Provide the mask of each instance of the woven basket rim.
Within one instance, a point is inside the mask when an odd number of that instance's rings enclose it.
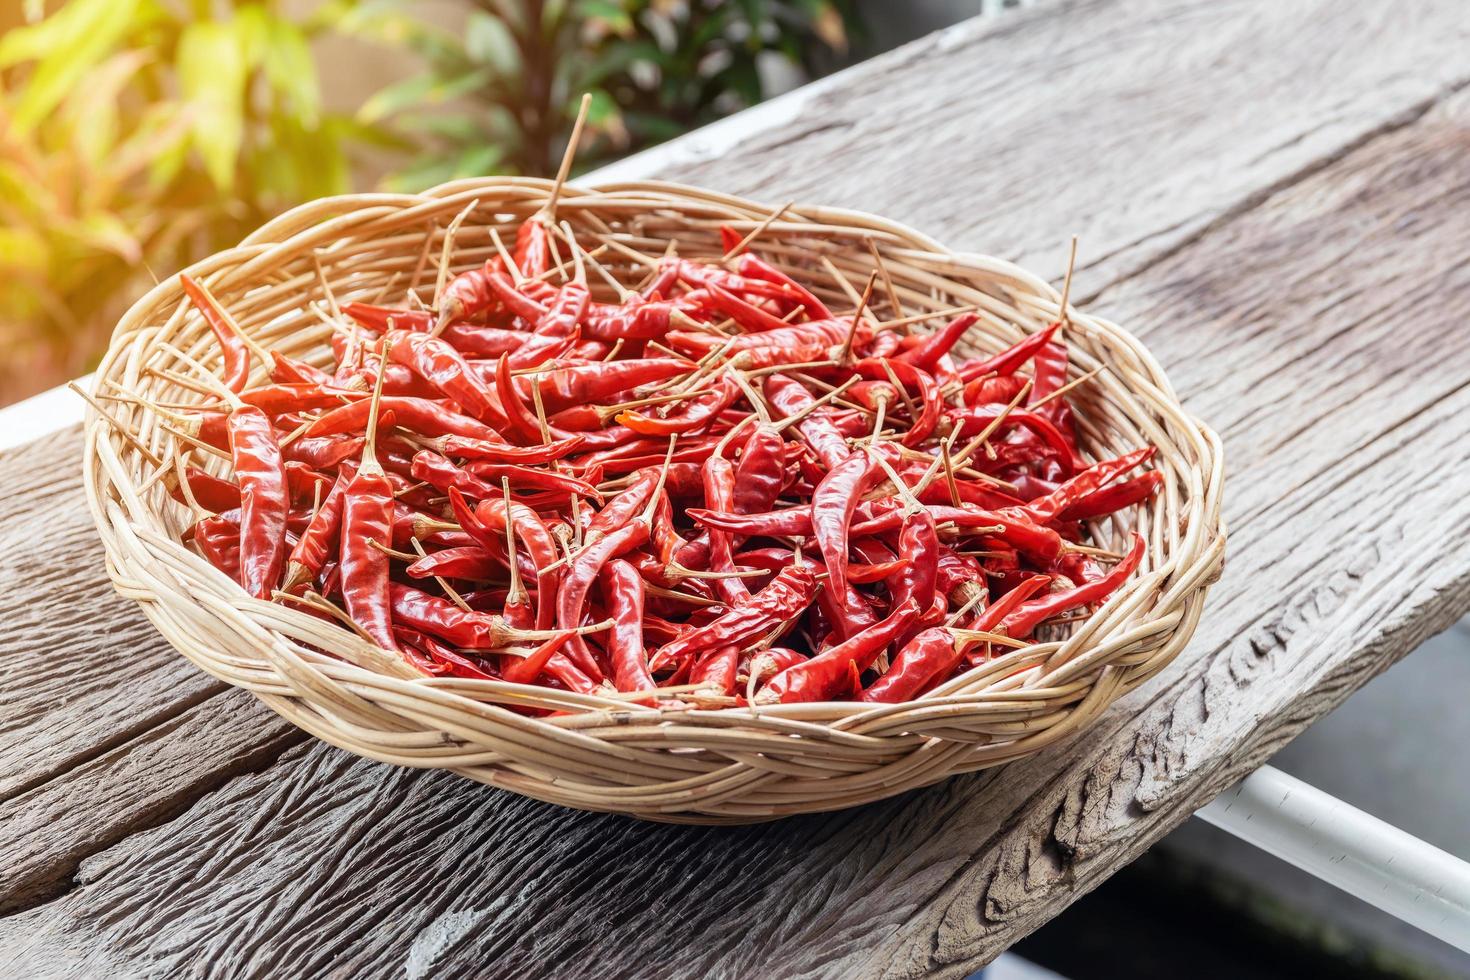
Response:
[[[404,666],[334,626],[342,636],[324,647],[342,660],[309,649],[323,624],[300,612],[254,599],[170,535],[169,502],[158,485],[139,496],[148,462],[89,407],[85,422],[83,479],[116,587],[136,599],[171,644],[213,676],[251,691],[302,729],[358,754],[400,764],[451,768],[480,781],[568,805],[690,822],[740,822],[859,803],[1033,753],[1082,727],[1117,697],[1162,669],[1188,640],[1224,558],[1219,438],[1184,410],[1161,368],[1140,342],[1107,320],[1071,310],[1072,374],[1091,363],[1106,363],[1092,417],[1080,421],[1158,439],[1166,491],[1134,518],[1150,539],[1146,563],[1121,589],[1066,637],[1007,653],[908,703],[875,706],[851,702],[718,708],[652,708],[503,682],[410,678]],[[311,332],[288,307],[309,301],[304,264],[317,256],[335,277],[342,256],[378,261],[375,242],[418,235],[427,254],[452,216],[474,200],[482,203],[466,230],[533,211],[544,202],[553,182],[536,178],[474,178],[441,185],[422,194],[360,194],[321,199],[284,212],[240,243],[188,267],[233,308],[247,331],[309,346]],[[762,235],[762,244],[803,255],[822,250],[836,263],[858,260],[857,239],[872,239],[903,289],[940,307],[959,294],[982,302],[982,339],[1006,344],[1057,316],[1060,297],[1047,282],[1009,261],[973,252],[955,252],[898,222],[845,208],[794,205]],[[724,221],[753,228],[776,208],[684,184],[660,181],[618,181],[563,189],[560,214],[572,221],[679,223],[681,246]],[[120,321],[94,381],[94,394],[110,382],[135,391],[162,335],[199,357],[218,350],[170,276],[143,296]],[[527,718],[501,705],[549,702],[574,712],[551,718]],[[172,440],[140,414],[127,417],[149,447],[161,450]],[[342,269],[344,286],[362,272]],[[1014,670],[1032,679],[1008,684]]]

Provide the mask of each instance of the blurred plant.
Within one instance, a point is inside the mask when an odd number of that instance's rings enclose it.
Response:
[[[270,0],[237,3],[216,17],[208,0],[196,0],[182,13],[157,0],[72,0],[44,18],[39,3],[27,3],[32,23],[8,31],[0,41],[0,344],[8,355],[0,365],[0,403],[88,367],[124,306],[150,285],[143,258],[165,273],[237,240],[268,215],[306,198],[346,190],[349,178],[343,140],[367,135],[358,121],[324,112],[308,41],[351,7],[326,7],[307,20],[291,20]]]
[[[766,94],[758,64],[762,58],[779,57],[808,70],[816,59],[845,51],[855,20],[853,0],[472,0],[460,30],[439,29],[416,18],[403,0],[364,3],[344,19],[343,28],[382,43],[407,46],[426,64],[423,73],[383,89],[363,105],[358,118],[366,124],[388,123],[403,140],[420,148],[414,162],[388,182],[397,189],[414,190],[452,178],[495,172],[547,175],[556,166],[583,91],[593,94],[589,133],[580,150],[579,165],[586,166],[660,141],[761,100]]]

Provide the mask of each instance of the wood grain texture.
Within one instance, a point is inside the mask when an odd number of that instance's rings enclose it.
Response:
[[[1153,262],[1377,134],[1404,125],[1470,78],[1470,63],[1463,55],[1470,33],[1463,6],[1451,1],[1403,5],[1318,1],[1285,3],[1076,0],[966,22],[889,53],[772,115],[781,124],[746,135],[714,157],[682,163],[659,175],[773,201],[806,200],[879,212],[940,238],[949,248],[974,250],[1010,259],[1045,276],[1061,276],[1071,233],[1082,239],[1074,296],[1086,297]]]
[[[1397,8],[1389,31],[1382,5],[1170,5],[1097,3],[1042,9],[983,32],[971,27],[893,55],[824,96],[814,114],[753,138],[729,156],[667,174],[735,191],[854,204],[911,222],[952,244],[996,251],[1051,271],[1066,233],[1080,229],[1093,256],[1092,290],[1141,269],[1093,306],[1144,335],[1194,409],[1226,434],[1233,555],[1195,642],[1175,667],[1121,703],[1082,737],[1026,763],[860,810],[735,830],[655,827],[546,807],[433,774],[386,769],[318,745],[292,750],[267,772],[236,777],[173,822],[127,838],[82,863],[80,885],[60,900],[0,921],[0,972],[53,975],[170,973],[209,964],[220,974],[340,968],[345,975],[593,974],[962,975],[1057,912],[1421,639],[1467,608],[1466,502],[1452,477],[1466,473],[1470,354],[1454,343],[1470,309],[1470,274],[1454,265],[1470,246],[1466,100],[1430,105],[1460,83],[1465,26],[1452,4]],[[134,703],[171,702],[189,669],[180,660],[175,681],[144,676],[115,688],[114,726],[136,735]],[[15,743],[50,766],[51,750],[35,739]],[[152,636],[118,650],[146,651]]]
[[[166,822],[201,796],[243,772],[270,764],[288,746],[304,741],[305,734],[278,717],[245,692],[231,691],[192,707],[97,758],[69,769],[65,778],[51,780],[32,790],[0,803],[0,852],[5,855],[6,873],[0,895],[0,914],[53,897],[67,887],[81,859],[134,833]]]
[[[117,596],[103,568],[103,551],[82,494],[79,463],[80,428],[0,455],[0,618],[7,630],[0,656],[0,801],[37,786],[176,716],[180,711],[225,688],[184,661],[155,631],[133,601]]]

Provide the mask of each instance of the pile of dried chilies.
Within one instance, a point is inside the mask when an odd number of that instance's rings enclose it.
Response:
[[[626,239],[558,225],[549,208],[528,219],[490,261],[443,284],[433,310],[330,303],[335,365],[329,371],[259,347],[200,283],[182,282],[223,346],[223,378],[174,350],[193,373],[157,372],[219,398],[204,410],[144,402],[193,451],[227,457],[233,480],[175,460],[156,460],[171,493],[202,515],[186,535],[200,553],[254,595],[336,617],[427,675],[498,680],[707,706],[837,700],[903,702],[1103,601],[1140,565],[1143,539],[1120,555],[1081,545],[1085,522],[1148,499],[1160,486],[1158,471],[1129,475],[1152,456],[1149,448],[1089,465],[1078,452],[1061,324],[1053,324],[997,355],[962,360],[952,350],[978,317],[964,310],[935,332],[916,332],[889,289],[890,321],[878,322],[866,295],[842,280],[844,311],[834,313],[816,291],[754,253],[727,227],[723,260],[644,255]],[[617,284],[607,265],[645,274],[636,290]],[[255,358],[268,365],[270,384],[246,387]],[[601,240],[588,252],[577,235]]]

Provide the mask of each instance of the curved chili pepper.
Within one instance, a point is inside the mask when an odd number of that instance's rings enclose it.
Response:
[[[904,516],[900,533],[898,553],[908,561],[888,581],[891,600],[895,607],[911,599],[923,615],[918,622],[926,618],[938,593],[938,577],[940,546],[934,520],[927,510],[915,509]],[[899,642],[905,642],[909,635],[900,635]]]
[[[594,517],[585,530],[585,539],[590,545],[611,532],[625,525],[645,508],[659,482],[659,470],[650,468],[639,472],[636,478],[606,504]]]
[[[237,394],[243,391],[248,379],[250,363],[250,349],[243,337],[237,323],[209,291],[186,274],[180,273],[180,281],[183,291],[203,316],[218,340],[223,354],[224,368],[223,382],[230,391]]]
[[[1102,577],[1074,588],[1050,593],[1043,597],[1023,603],[999,623],[997,630],[1013,637],[1027,637],[1045,620],[1069,609],[1103,600],[1123,584],[1141,562],[1146,546],[1143,538],[1134,532],[1134,543],[1127,556]]]
[[[184,470],[189,492],[200,507],[215,514],[239,508],[241,504],[240,489],[235,483],[215,476],[195,466],[189,466]],[[170,488],[170,495],[181,503],[188,503],[188,497],[178,483],[175,475],[171,474],[166,480]]]
[[[741,649],[738,644],[730,644],[710,651],[697,661],[690,672],[688,683],[697,684],[722,694],[729,695],[735,693]]]
[[[424,673],[433,676],[449,676],[482,680],[498,680],[499,678],[471,660],[451,650],[427,634],[402,627],[394,627],[394,633],[399,643],[399,649],[414,667]]]
[[[398,332],[389,335],[387,346],[389,356],[413,371],[448,397],[456,401],[475,417],[499,427],[505,426],[504,416],[490,391],[482,383],[459,352],[443,340],[428,334]]]
[[[425,556],[407,566],[405,571],[410,577],[419,579],[431,577],[458,578],[477,580],[491,579],[497,575],[500,567],[492,554],[478,545],[444,549]]]
[[[855,372],[871,380],[883,380],[895,378],[906,387],[912,386],[918,390],[920,410],[918,418],[912,420],[909,430],[903,435],[901,442],[908,447],[918,445],[932,434],[941,418],[943,405],[938,384],[928,372],[905,362],[891,359],[886,361],[866,357],[854,366]]]
[[[1150,459],[1156,451],[1155,447],[1144,447],[1111,460],[1101,461],[1077,474],[1046,495],[1035,498],[1018,507],[1008,508],[1006,513],[1015,513],[1040,523],[1050,523],[1075,502]]]
[[[342,593],[349,615],[375,643],[387,650],[398,650],[392,629],[393,615],[389,592],[389,557],[368,542],[387,543],[393,536],[394,502],[392,485],[375,458],[365,458],[345,490],[341,522],[339,561]]]
[[[797,302],[805,308],[805,313],[808,319],[817,320],[832,319],[832,313],[820,299],[808,289],[779,269],[771,265],[750,252],[745,252],[740,257],[737,267],[740,274],[750,279],[759,279],[779,285],[790,291]]]
[[[916,342],[909,346],[905,346],[893,359],[905,362],[932,374],[939,366],[941,360],[978,320],[978,315],[972,312],[963,314],[951,321],[937,332],[913,338]]]
[[[852,454],[845,437],[825,417],[814,413],[797,422],[796,427],[817,457],[828,470],[834,469]],[[767,376],[764,393],[771,406],[789,417],[810,407],[815,400],[802,384],[779,373]]]
[[[756,696],[756,703],[791,703],[829,700],[849,684],[852,672],[860,673],[868,668],[887,647],[913,623],[921,610],[911,598],[898,604],[890,615],[874,626],[836,645],[808,660],[785,669],[770,680]]]
[[[739,389],[733,384],[722,378],[709,393],[691,399],[685,403],[689,408],[677,415],[661,418],[649,415],[634,410],[619,412],[616,420],[625,427],[644,435],[669,435],[694,431],[708,424],[739,397]]]
[[[240,550],[240,527],[237,510],[233,521],[224,513],[197,521],[192,530],[192,540],[202,555],[216,568],[237,582],[241,581]]]
[[[952,630],[944,627],[931,627],[920,632],[907,642],[894,658],[889,668],[860,694],[856,700],[871,703],[897,703],[913,699],[943,679],[951,675],[962,659],[963,643]]]
[[[1034,356],[1038,350],[1047,344],[1060,326],[1060,322],[1054,322],[1043,329],[1026,337],[1011,347],[989,358],[969,360],[959,366],[958,374],[961,380],[968,382],[988,374],[1003,375],[1012,374]]]
[[[500,535],[504,533],[507,521],[511,522],[520,548],[525,552],[534,571],[537,587],[536,627],[543,630],[550,629],[555,622],[555,607],[551,597],[557,595],[561,574],[559,569],[550,567],[559,560],[554,537],[535,511],[521,504],[513,503],[508,514],[501,496],[492,496],[480,502],[472,511],[457,490],[450,490],[449,495],[452,510],[462,527],[474,537],[481,547],[490,548],[499,553]]]
[[[336,386],[337,382],[333,375],[306,363],[289,358],[277,351],[271,349],[272,366],[271,377],[276,383],[313,384],[331,387]]]
[[[462,468],[438,453],[426,449],[414,454],[411,466],[412,476],[447,494],[451,487],[476,498],[488,497],[499,492],[497,487],[484,481],[507,477],[514,486],[529,486],[575,494],[599,500],[600,496],[594,487],[581,480],[556,472],[511,464],[504,464],[485,461],[475,461]]]
[[[573,334],[586,314],[590,300],[590,295],[585,284],[574,280],[565,283],[560,287],[544,315],[535,322],[534,331],[539,335],[564,337]]]
[[[384,414],[392,411],[397,424],[423,435],[432,437],[454,435],[494,442],[503,442],[498,432],[481,422],[452,410],[441,403],[422,398],[403,396],[382,396],[379,411],[379,425]],[[361,399],[327,412],[312,422],[302,435],[307,438],[345,433],[359,433],[365,429],[371,412],[370,399]]]
[[[827,589],[837,604],[838,619],[832,625],[841,640],[851,636],[866,617],[867,608],[849,584],[846,577],[849,531],[860,497],[884,478],[883,469],[866,454],[853,454],[833,468],[813,492],[811,506],[812,534],[820,549],[829,574]]]
[[[494,442],[457,436],[442,436],[433,447],[442,455],[464,459],[503,463],[512,463],[525,465],[552,462],[573,454],[586,447],[586,438],[577,434],[571,434],[566,438],[543,444],[539,443],[528,446],[517,446],[501,442]]]
[[[543,643],[531,654],[514,662],[502,671],[503,680],[509,683],[532,684],[542,672],[550,673],[572,690],[582,693],[596,693],[597,685],[568,662],[559,670],[556,665],[557,660],[566,658],[556,656],[572,634],[561,633]]]
[[[527,633],[508,624],[503,617],[472,611],[466,612],[447,600],[397,582],[389,584],[392,617],[408,627],[432,635],[457,647],[472,650],[495,650],[526,639]]]
[[[714,266],[702,265],[689,261],[671,257],[661,260],[661,265],[672,265],[677,268],[680,280],[689,285],[713,294],[717,291],[724,293],[728,296],[749,295],[763,299],[784,300],[795,306],[802,303],[798,293],[781,283],[734,274]]]
[[[703,465],[704,502],[707,508],[716,512],[728,512],[734,508],[735,473],[733,464],[719,455],[711,455]],[[729,572],[734,570],[731,538],[727,532],[711,528],[709,570],[715,572]],[[750,592],[744,581],[738,578],[720,578],[712,580],[712,584],[721,601],[731,606],[739,605],[750,597]],[[730,677],[733,682],[733,663],[730,667]]]
[[[241,498],[240,547],[241,585],[254,597],[267,600],[280,580],[286,556],[286,526],[290,507],[284,460],[269,418],[259,409],[245,404],[230,412],[227,421],[233,466]]]
[[[601,341],[616,341],[657,340],[665,337],[670,330],[675,310],[682,310],[682,304],[669,301],[632,301],[622,306],[612,307],[602,304],[592,304],[583,320],[584,333],[589,338]]]
[[[486,282],[493,293],[511,312],[532,324],[537,324],[550,315],[550,308],[520,291],[503,274],[497,273],[487,277]]]
[[[539,215],[533,215],[521,224],[517,231],[512,253],[517,267],[524,276],[534,278],[542,275],[550,269],[551,259],[550,233],[546,223]]]
[[[502,355],[497,362],[496,371],[496,393],[506,417],[508,431],[525,441],[530,442],[538,441],[540,436],[540,424],[538,419],[525,404],[514,382],[507,357]]]
[[[649,525],[641,519],[635,519],[586,546],[569,561],[561,586],[556,596],[557,622],[559,629],[574,629],[580,627],[588,593],[605,563],[613,558],[619,557],[640,546],[649,539]],[[602,674],[584,641],[575,636],[568,647],[568,653],[577,665],[595,679],[601,680]]]
[[[732,497],[732,508],[736,513],[747,514],[770,510],[779,498],[786,478],[784,447],[784,439],[770,424],[758,423],[746,442],[735,467]]]
[[[531,339],[522,331],[469,323],[455,323],[445,328],[440,337],[468,358],[483,357],[497,357],[502,354],[513,353],[528,343]]]
[[[1053,519],[1057,522],[1069,522],[1089,520],[1112,513],[1147,499],[1153,495],[1163,483],[1163,474],[1157,470],[1150,470],[1122,483],[1093,491],[1077,498]]]
[[[427,332],[435,326],[435,316],[427,311],[398,309],[353,301],[341,304],[341,310],[358,324],[375,334],[382,334],[395,329],[419,332]],[[453,288],[453,280],[446,289],[446,294]]]
[[[654,689],[657,685],[648,669],[643,637],[644,583],[638,572],[626,561],[615,559],[605,565],[600,574],[604,607],[615,623],[605,639],[614,687],[624,692]]]
[[[284,590],[289,592],[301,583],[313,580],[331,555],[337,548],[346,492],[355,468],[346,465],[336,476],[331,489],[327,493],[289,555]]]
[[[687,632],[656,651],[650,666],[655,673],[683,664],[702,651],[726,645],[741,645],[762,635],[797,616],[810,605],[818,590],[818,583],[812,571],[805,564],[791,564],[785,568],[764,588],[750,597],[747,602],[702,626]]]
[[[1071,443],[1046,417],[1028,411],[1012,410],[1005,414],[1000,428],[1001,432],[1008,426],[1024,426],[1036,434],[1064,465],[1067,475],[1074,471],[1074,452]],[[985,407],[951,411],[949,415],[952,425],[960,431],[961,438],[975,436],[986,429],[1004,410]]]
[[[597,402],[639,386],[663,381],[695,370],[698,365],[688,360],[672,358],[646,358],[637,360],[604,362],[558,368],[529,379],[526,387],[533,383],[539,388],[543,404],[549,413],[569,406]]]

